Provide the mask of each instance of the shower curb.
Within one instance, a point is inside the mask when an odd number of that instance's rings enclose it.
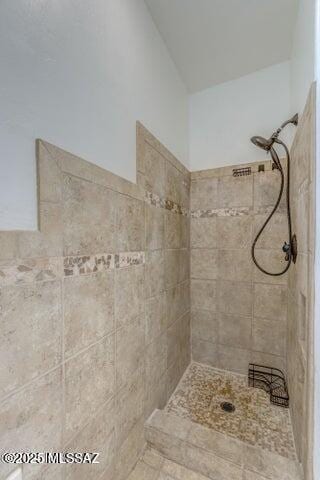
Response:
[[[301,468],[299,463],[295,461],[251,445],[185,419],[161,410],[155,410],[145,424],[145,437],[148,444],[166,458],[180,464],[213,480],[242,480],[245,474],[255,474],[257,480],[302,480]]]

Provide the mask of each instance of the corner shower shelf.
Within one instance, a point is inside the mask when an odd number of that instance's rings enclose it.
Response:
[[[289,407],[289,398],[287,386],[284,374],[281,370],[261,365],[249,364],[248,381],[248,385],[252,387],[259,388],[267,392],[270,396],[270,400],[273,404],[284,407]]]

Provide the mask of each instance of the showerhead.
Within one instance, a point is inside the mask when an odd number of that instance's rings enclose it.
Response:
[[[262,149],[268,152],[270,152],[271,156],[276,167],[280,170],[282,170],[281,164],[278,156],[273,146],[274,143],[277,142],[277,137],[274,135],[268,139],[259,136],[255,136],[251,138],[252,143]]]
[[[264,137],[258,136],[254,136],[250,139],[252,143],[260,148],[264,149],[266,151],[270,151],[271,148],[274,143],[275,139],[273,138],[265,139]]]
[[[276,130],[269,139],[266,139],[260,136],[254,136],[251,138],[251,142],[258,147],[263,149],[268,152],[269,152],[275,142],[277,143],[281,143],[282,142],[278,141],[278,137],[283,128],[287,125],[293,123],[296,127],[298,124],[298,114],[296,114],[281,125],[281,127]]]

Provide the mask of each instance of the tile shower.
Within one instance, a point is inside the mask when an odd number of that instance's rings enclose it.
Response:
[[[137,127],[137,184],[133,184],[43,141],[37,141],[39,204],[39,232],[0,232],[1,375],[0,450],[61,451],[100,451],[100,464],[91,466],[23,466],[24,478],[41,480],[91,479],[118,480],[130,479],[223,480],[299,479],[302,462],[305,478],[309,479],[312,417],[312,311],[314,164],[314,92],[312,88],[292,149],[293,222],[298,238],[299,259],[284,277],[265,277],[254,267],[249,253],[254,234],[273,205],[278,190],[278,178],[269,161],[250,164],[251,175],[233,177],[233,166],[191,173],[138,122]],[[249,361],[283,369],[287,373],[291,411],[272,406],[264,391],[247,388],[246,377]],[[281,204],[278,212],[258,244],[257,256],[261,264],[275,269],[284,261],[281,247],[286,236],[285,205]],[[234,401],[237,410],[233,417],[216,409],[223,399]],[[4,479],[13,468],[0,463],[0,480]]]

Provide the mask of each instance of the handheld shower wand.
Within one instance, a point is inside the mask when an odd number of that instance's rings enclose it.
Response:
[[[285,143],[278,138],[282,130],[289,124],[298,125],[298,114],[295,114],[294,116],[282,124],[281,127],[274,132],[268,140],[259,136],[255,136],[251,138],[252,143],[265,151],[270,152],[273,162],[273,168],[279,170],[281,177],[280,191],[275,205],[253,241],[251,252],[253,261],[259,270],[268,275],[275,276],[279,276],[285,273],[289,269],[291,262],[295,263],[297,255],[297,244],[296,235],[292,235],[292,227],[290,205],[290,156],[289,151]],[[288,243],[285,241],[282,249],[285,254],[285,259],[288,263],[282,271],[275,273],[269,272],[260,266],[255,256],[255,250],[256,244],[262,233],[276,211],[280,203],[284,188],[284,183],[285,181],[283,169],[278,155],[274,147],[274,143],[281,145],[285,150],[287,162],[287,176],[286,199],[288,226]]]

